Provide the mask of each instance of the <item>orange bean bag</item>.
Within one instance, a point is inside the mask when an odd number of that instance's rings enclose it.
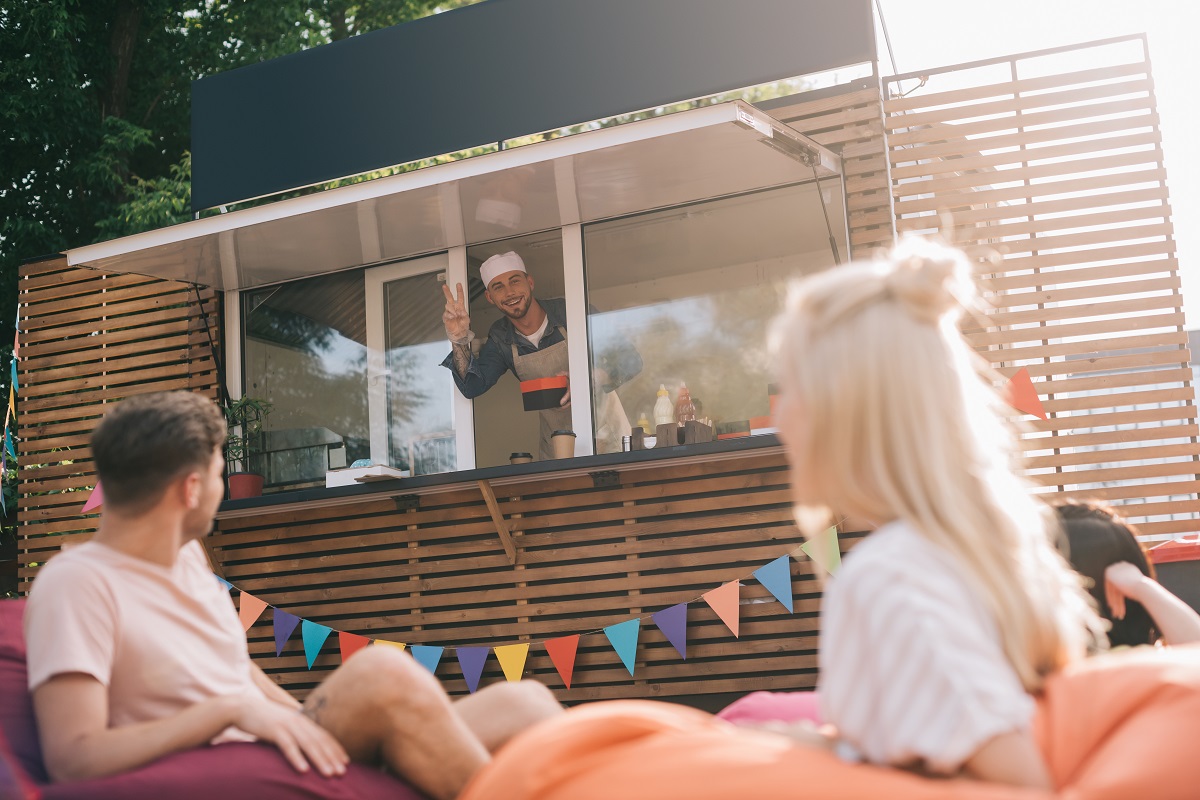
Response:
[[[516,737],[468,786],[459,800],[613,800],[725,799],[742,795],[762,800],[804,797],[839,799],[868,797],[997,800],[1031,800],[1153,797],[1168,800],[1200,797],[1200,759],[1193,752],[1200,727],[1200,647],[1166,649],[1140,648],[1089,660],[1050,679],[1040,703],[1035,731],[1059,790],[1055,794],[969,781],[926,778],[898,770],[842,763],[830,753],[796,746],[782,737],[735,727],[701,712],[674,705],[644,701],[619,701],[582,706]]]

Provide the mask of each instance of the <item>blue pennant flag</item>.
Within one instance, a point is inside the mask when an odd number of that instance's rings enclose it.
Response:
[[[477,690],[479,681],[490,650],[490,647],[456,647],[456,654],[469,690],[473,694]]]
[[[640,619],[636,618],[606,627],[602,629],[632,678],[634,674],[635,658],[640,626]]]
[[[11,385],[15,393],[19,393],[17,361],[15,357],[11,361]]]
[[[220,585],[222,585],[226,591],[230,591],[234,588],[232,584],[228,581],[222,577],[214,574],[214,576]]]
[[[6,429],[5,434],[4,449],[12,458],[17,459],[17,454],[14,445],[10,430]]]
[[[409,649],[412,655],[418,662],[432,673],[436,673],[436,670],[444,652],[444,648],[439,646],[417,645],[411,645]]]
[[[791,580],[791,571],[790,556],[784,555],[754,571],[754,575],[789,612],[794,612],[793,595]]]
[[[302,635],[308,668],[311,669],[324,643],[331,632],[331,628],[306,620],[302,620]]]

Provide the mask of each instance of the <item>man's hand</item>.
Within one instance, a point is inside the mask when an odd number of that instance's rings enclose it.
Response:
[[[247,696],[241,706],[235,726],[276,746],[298,772],[307,772],[310,760],[322,775],[327,777],[344,774],[349,758],[341,744],[327,731],[300,711],[289,709],[280,704],[261,697]]]
[[[469,314],[465,300],[463,284],[457,283],[457,298],[446,283],[441,286],[446,300],[446,304],[443,317],[447,338],[453,342],[459,342],[467,338],[470,333],[470,321]]]
[[[1125,602],[1127,598],[1141,602],[1141,596],[1146,576],[1132,563],[1123,561],[1109,565],[1105,571],[1105,597],[1114,618],[1119,620],[1124,618],[1126,609]]]
[[[555,374],[560,377],[568,377],[568,385],[563,397],[560,401],[560,407],[569,407],[571,400],[571,392],[569,380],[569,373],[561,371]]]

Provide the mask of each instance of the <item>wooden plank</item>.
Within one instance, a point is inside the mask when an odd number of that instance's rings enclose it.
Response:
[[[487,480],[478,480],[477,483],[483,496],[495,528],[505,552],[511,564],[515,566],[518,562],[518,557],[514,542],[499,507],[494,493],[490,484]]]
[[[1149,65],[1145,61],[1125,64],[988,84],[940,92],[916,93],[907,96],[884,100],[884,111],[889,115],[946,105],[955,105],[988,98],[1018,93],[1022,94],[1137,75],[1149,74]]]
[[[1082,87],[1076,86],[1063,90],[1031,94],[1014,91],[1000,99],[968,105],[944,106],[932,109],[912,109],[901,115],[888,115],[888,133],[898,133],[963,120],[978,119],[983,117],[1022,113],[1019,118],[1026,118],[1032,110],[1071,104],[1082,104],[1090,101],[1138,95],[1144,99],[1150,98],[1153,92],[1153,83],[1147,73],[1128,80]]]
[[[1160,120],[1156,111],[1149,114],[1133,117],[1122,117],[1030,130],[1026,129],[1018,133],[1003,133],[974,139],[967,142],[955,141],[922,144],[890,150],[893,166],[900,166],[918,161],[960,156],[965,153],[974,156],[997,150],[1018,147],[1028,147],[1053,142],[1068,142],[1109,134],[1151,129],[1158,129]]]
[[[1106,334],[1124,333],[1163,328],[1180,328],[1185,324],[1182,311],[1170,313],[1135,316],[1119,316],[1079,323],[1061,322],[1033,327],[995,329],[985,332],[967,334],[965,338],[973,347],[980,348],[1081,337],[1094,337]]]

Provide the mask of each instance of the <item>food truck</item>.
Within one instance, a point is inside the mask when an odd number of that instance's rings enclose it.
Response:
[[[1030,477],[1050,496],[1107,498],[1157,538],[1195,532],[1200,451],[1172,223],[1147,43],[1141,35],[889,76],[880,71],[870,2],[743,2],[495,0],[199,81],[194,88],[194,221],[28,262],[20,275],[20,560],[23,591],[60,546],[87,538],[97,525],[88,434],[110,403],[134,393],[186,388],[229,406],[248,399],[257,410],[230,430],[246,445],[229,469],[262,474],[262,495],[226,500],[206,545],[214,571],[240,597],[252,653],[279,684],[301,696],[359,645],[402,644],[456,693],[517,675],[543,680],[564,701],[653,696],[711,707],[750,689],[808,689],[815,683],[820,579],[866,527],[846,519],[822,542],[805,543],[792,523],[786,461],[772,424],[772,374],[765,334],[790,279],[889,247],[899,234],[943,232],[974,257],[993,311],[964,325],[971,342],[1015,389]],[[536,459],[538,424],[511,373],[474,400],[457,391],[447,368],[442,287],[463,284],[478,348],[499,313],[486,299],[478,268],[489,256],[518,252],[541,298],[564,298],[574,443],[567,458]],[[637,351],[641,370],[612,389],[596,377],[614,347]],[[695,420],[654,419],[663,392],[674,410],[686,385]],[[421,67],[449,47],[456,56],[435,76]]]

